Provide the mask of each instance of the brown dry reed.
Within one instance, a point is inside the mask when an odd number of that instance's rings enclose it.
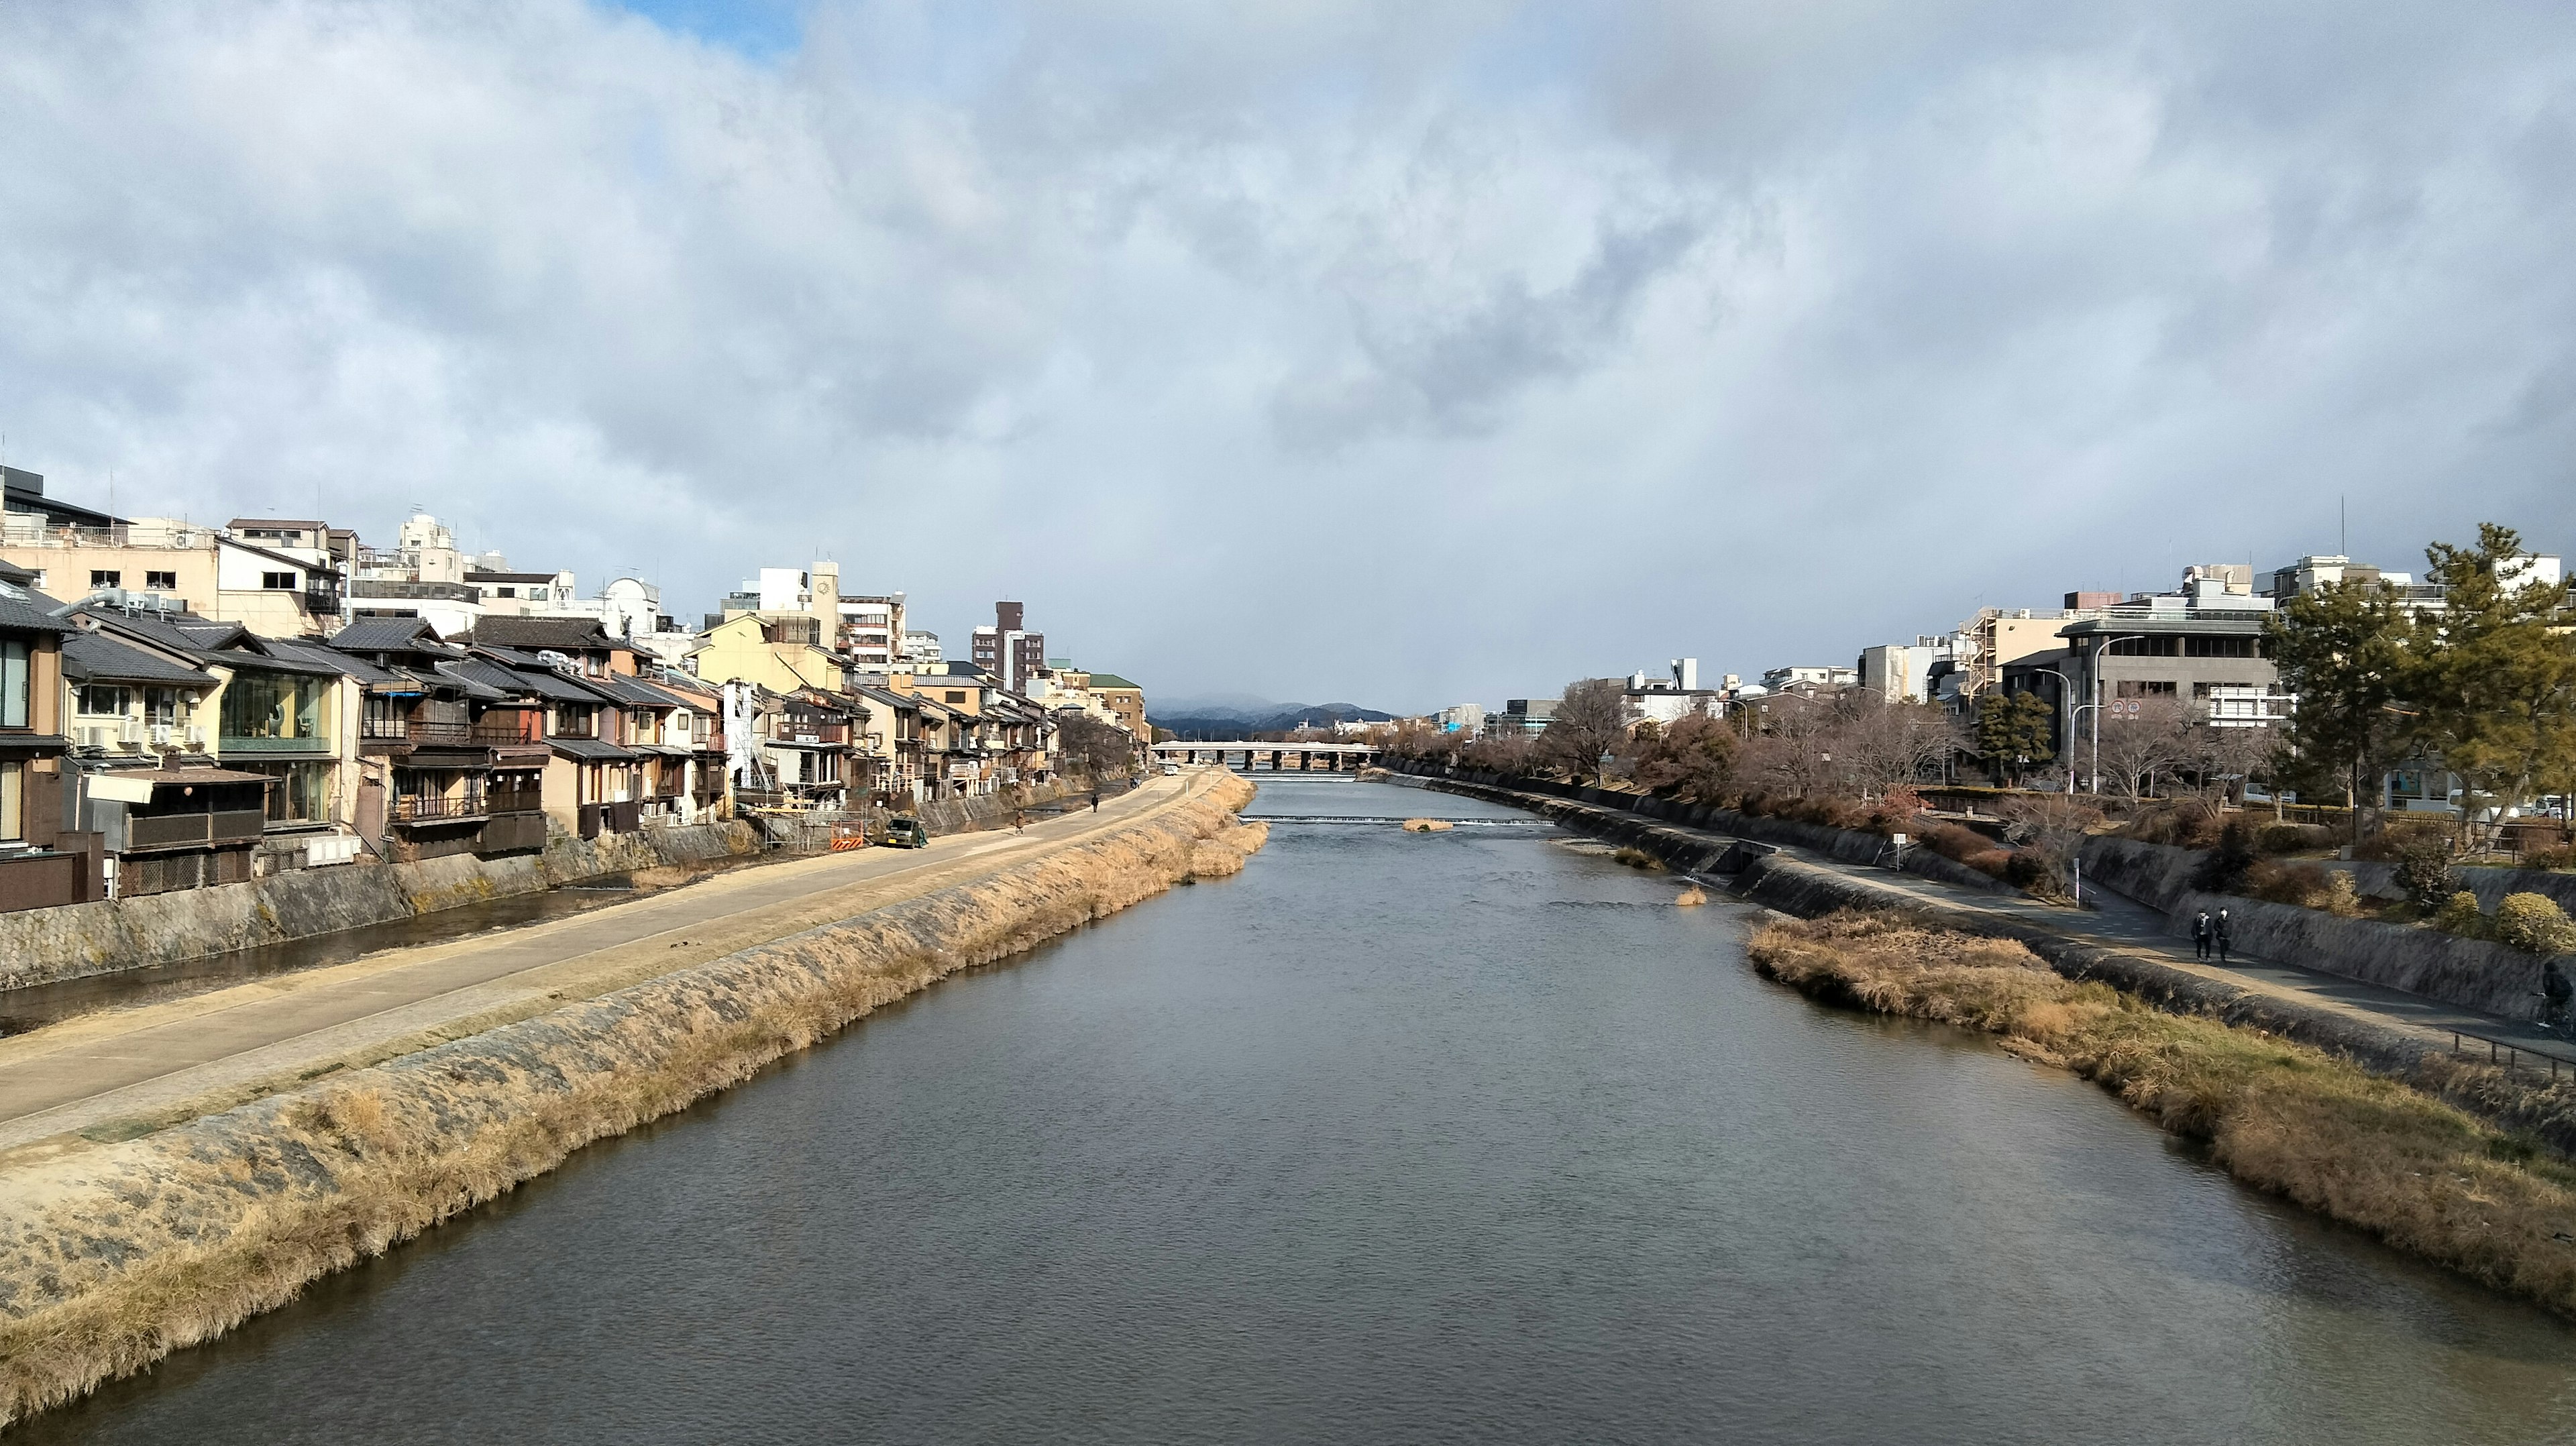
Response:
[[[957,970],[1001,959],[1189,879],[1237,873],[1267,831],[1232,818],[1253,787],[1233,778],[1114,834],[963,884],[510,1025],[147,1136],[10,1171],[0,1192],[0,1425],[67,1401],[291,1300],[306,1283],[377,1253],[552,1168],[577,1148],[682,1108]]]
[[[1775,921],[1755,933],[1750,950],[1759,971],[1823,1000],[1998,1034],[2016,1053],[2082,1073],[2178,1135],[2207,1142],[2213,1158],[2237,1178],[2506,1292],[2576,1315],[2576,1169],[2426,1094],[2304,1045],[2214,1020],[2166,1013],[2103,984],[2065,980],[2018,942],[1966,936],[1887,913],[1842,912],[1814,921]]]

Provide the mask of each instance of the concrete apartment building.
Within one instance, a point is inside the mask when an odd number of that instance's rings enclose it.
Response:
[[[996,602],[996,623],[973,629],[970,657],[976,667],[996,678],[1010,691],[1022,692],[1045,665],[1045,635],[1025,629],[1023,604],[1012,601]]]

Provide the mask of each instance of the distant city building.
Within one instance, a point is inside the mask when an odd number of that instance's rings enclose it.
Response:
[[[1956,661],[1956,641],[1950,636],[1919,635],[1912,644],[1887,644],[1864,649],[1858,660],[1858,687],[1888,703],[1929,701],[1933,696],[1933,671],[1935,664]]]
[[[1804,690],[1833,691],[1858,686],[1860,677],[1858,669],[1831,665],[1793,665],[1768,670],[1762,675],[1761,684],[1767,692],[1774,693],[1793,688]]]
[[[1482,705],[1474,703],[1463,703],[1441,710],[1435,717],[1436,724],[1443,732],[1467,734],[1471,736],[1482,735],[1488,714]]]
[[[1672,659],[1664,676],[1657,677],[1640,670],[1630,675],[1623,695],[1638,719],[1667,724],[1693,714],[1722,715],[1726,701],[1718,691],[1698,687],[1698,667],[1696,658]]]
[[[1025,629],[1023,603],[1009,601],[996,602],[996,623],[973,629],[970,656],[975,666],[999,680],[1006,689],[1016,692],[1024,691],[1028,682],[1044,665],[1044,634]]]

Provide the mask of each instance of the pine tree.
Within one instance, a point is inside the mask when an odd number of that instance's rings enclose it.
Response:
[[[2431,579],[2444,587],[2443,609],[2427,619],[2410,690],[2420,701],[2419,733],[2468,790],[2471,816],[2483,807],[2507,810],[2576,775],[2576,641],[2567,583],[2539,580],[2515,530],[2485,523],[2474,549],[2435,544],[2427,551]]]
[[[2361,809],[2377,792],[2377,782],[2398,755],[2409,729],[2403,703],[2417,670],[2413,652],[2417,628],[2394,587],[2374,580],[2355,579],[2328,584],[2299,596],[2266,618],[2266,650],[2298,704],[2284,729],[2284,742],[2298,757],[2333,773],[2345,788],[2359,838]]]

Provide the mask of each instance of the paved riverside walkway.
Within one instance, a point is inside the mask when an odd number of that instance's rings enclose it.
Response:
[[[330,966],[275,975],[178,999],[83,1015],[0,1041],[0,1152],[75,1135],[113,1139],[240,1103],[337,1067],[356,1067],[531,1016],[567,999],[591,997],[1000,870],[1121,825],[1207,788],[1211,777],[1158,778],[1099,807],[1031,821],[1023,835],[1008,829],[943,837],[918,851],[871,848],[734,871],[648,897],[518,929],[478,934],[452,943],[397,949]]]
[[[1928,907],[2010,920],[2092,947],[2151,959],[2178,970],[2406,1032],[2436,1047],[2450,1049],[2456,1032],[2463,1048],[2485,1053],[2485,1041],[2499,1041],[2524,1055],[2523,1064],[2552,1060],[2576,1067],[2576,1043],[2542,1032],[2532,1020],[2507,1018],[2342,976],[2237,953],[2228,965],[2198,961],[2189,941],[2172,936],[2163,913],[2087,881],[2084,889],[2093,909],[2046,903],[2024,895],[1983,892],[1884,867],[1853,865],[1806,848],[1747,839],[1808,867],[1857,880]],[[1723,843],[1735,836],[1635,814],[1655,826]],[[1571,801],[1531,793],[1531,801],[1563,805]],[[1577,806],[1623,814],[1615,807],[1577,802]],[[1723,888],[1726,879],[1708,880]]]

